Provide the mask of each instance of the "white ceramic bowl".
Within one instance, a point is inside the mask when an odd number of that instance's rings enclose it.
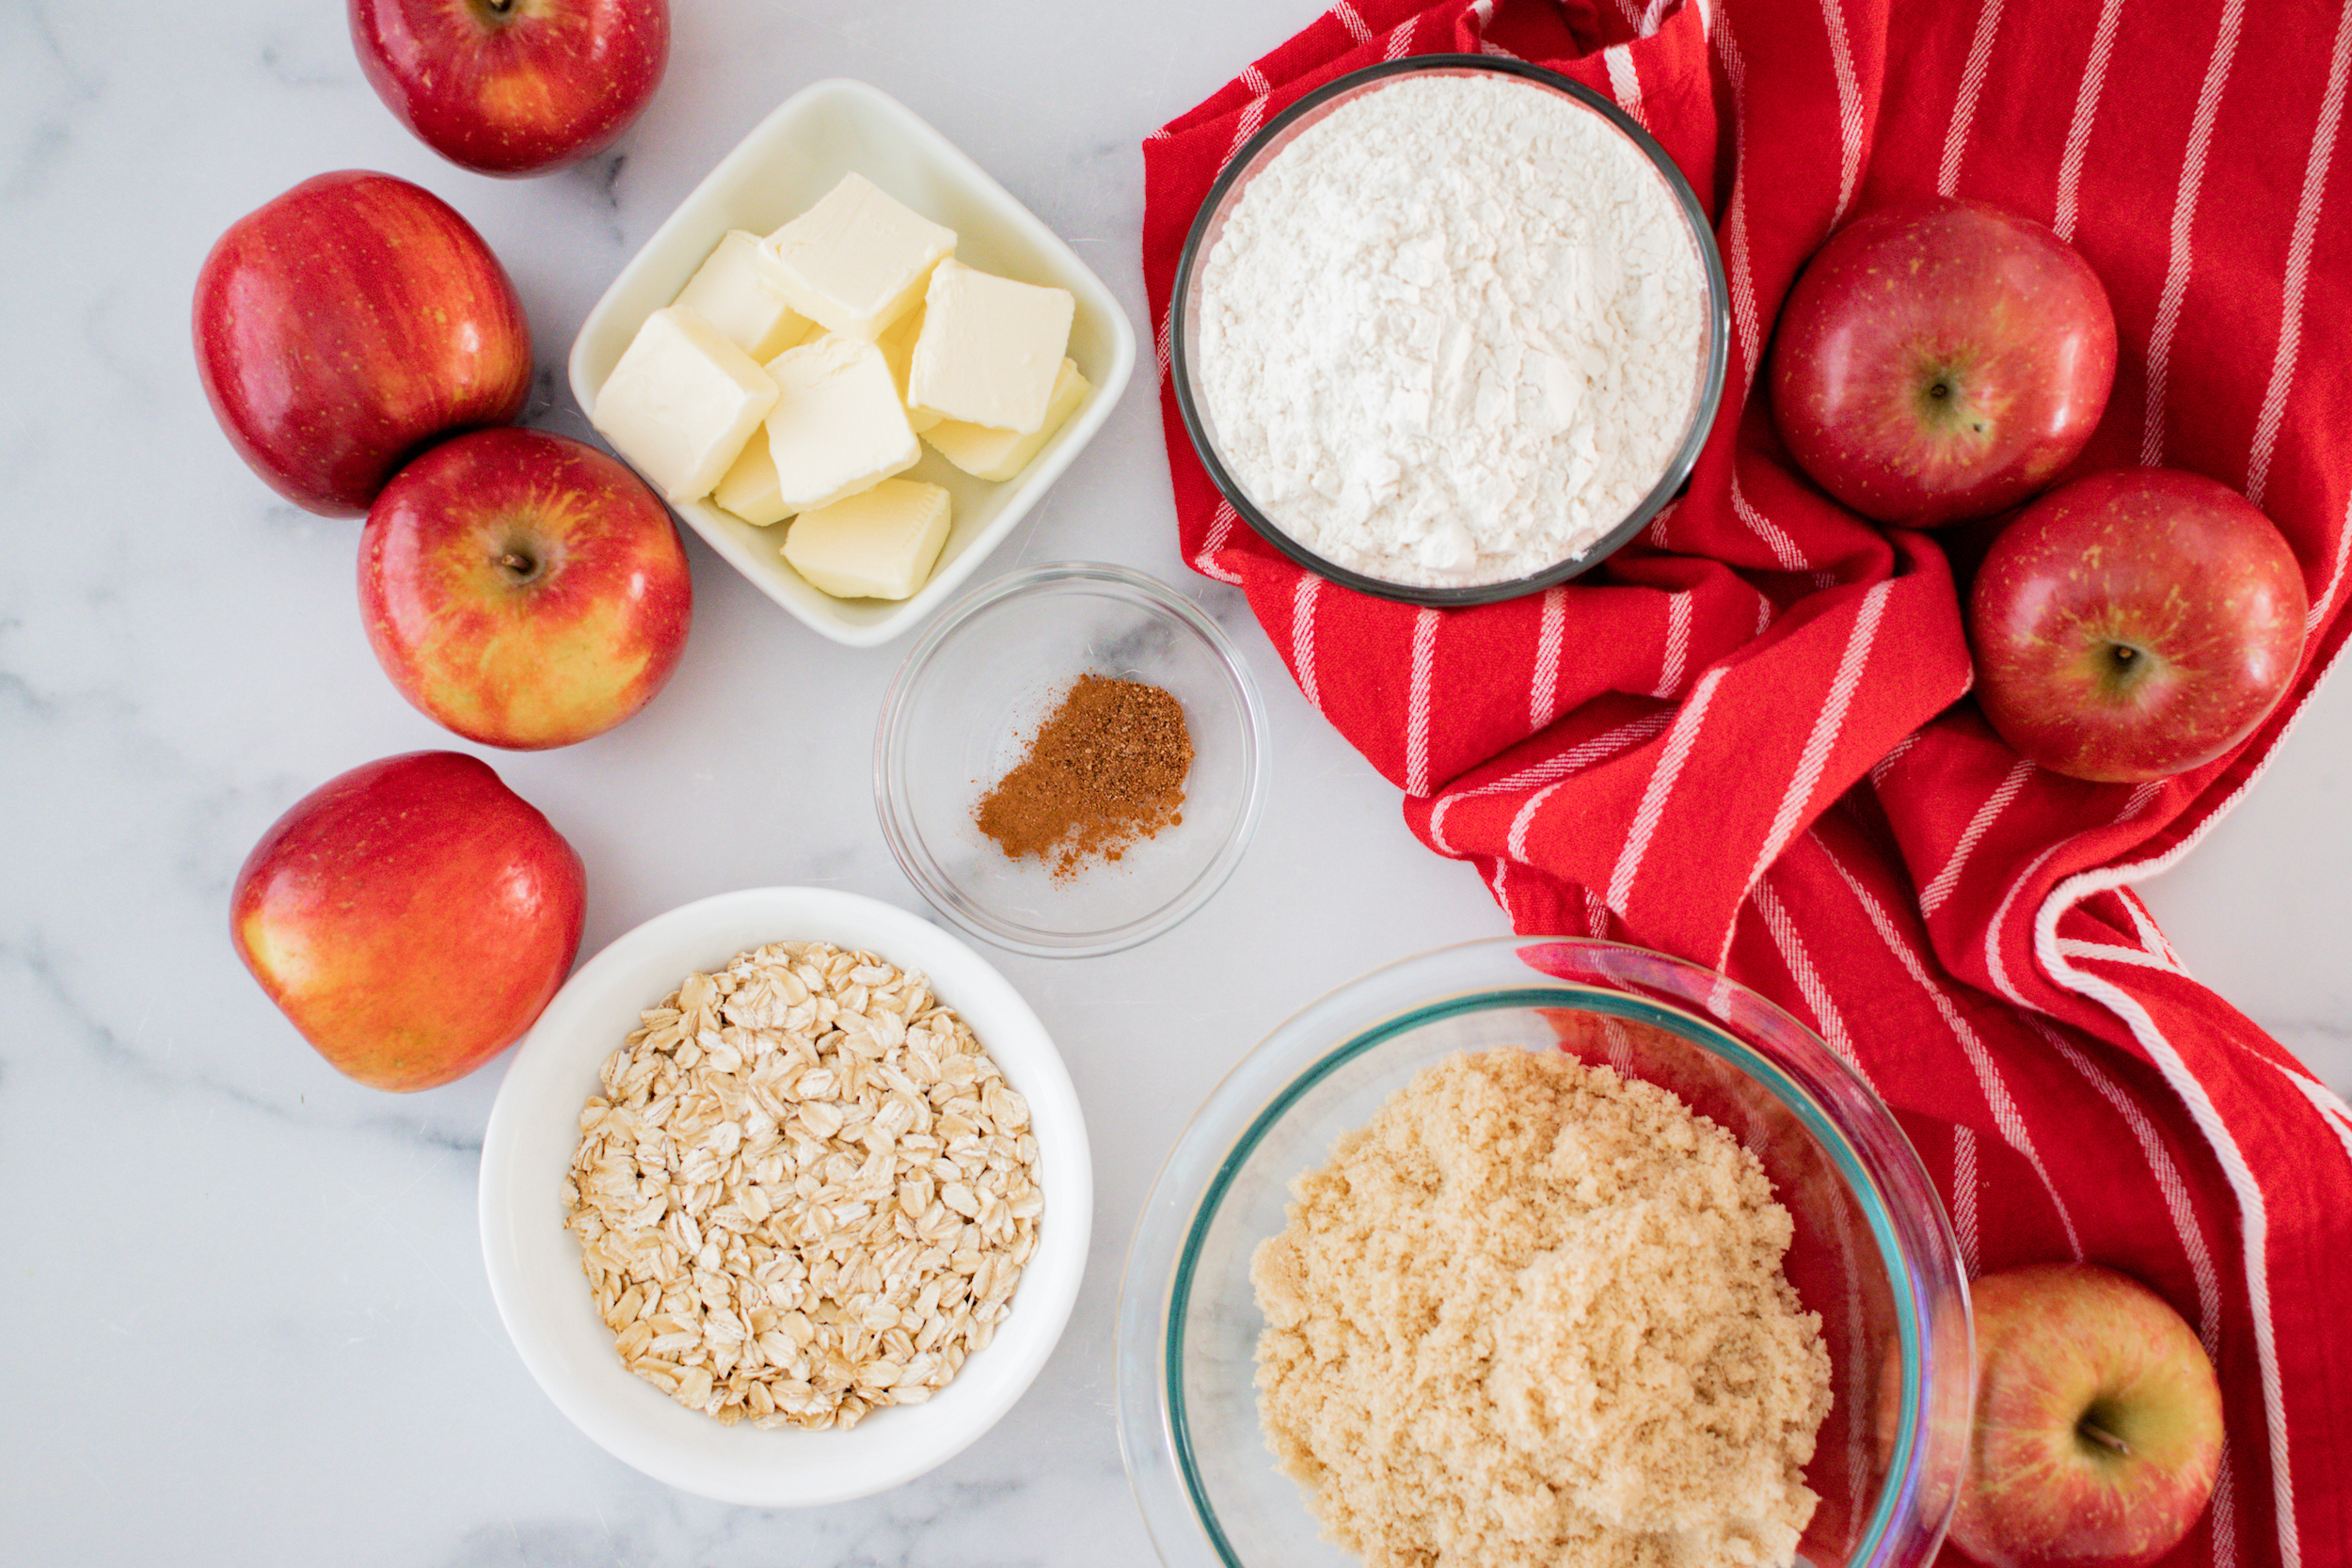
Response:
[[[509,1067],[489,1118],[482,1154],[479,1202],[485,1260],[494,1299],[521,1359],[554,1403],[599,1446],[646,1475],[695,1495],[756,1507],[805,1506],[849,1500],[901,1483],[948,1460],[989,1429],[1028,1387],[1060,1337],[1082,1280],[1091,1215],[1090,1159],[1079,1104],[1063,1064],[1036,1015],[1002,977],[957,937],[890,904],[830,889],[762,888],[716,895],[661,914],[622,936],[576,972],[538,1021]],[[564,1227],[560,1189],[578,1140],[578,1117],[606,1056],[691,972],[713,969],[749,947],[782,940],[826,940],[927,974],[936,993],[965,1020],[1030,1108],[1045,1203],[1035,1250],[996,1336],[929,1402],[881,1409],[848,1432],[727,1426],[676,1402],[627,1370],[593,1304],[577,1241]]]
[[[778,604],[820,633],[849,646],[875,646],[907,629],[957,590],[1043,494],[1101,427],[1130,379],[1136,353],[1133,328],[1108,289],[1058,237],[941,134],[890,97],[855,80],[817,82],[787,100],[736,147],[677,208],[611,285],[585,321],[572,347],[567,372],[575,398],[586,411],[644,319],[672,302],[727,230],[768,233],[821,198],[847,172],[857,171],[920,214],[957,230],[957,258],[988,272],[1071,291],[1076,306],[1068,352],[1094,390],[1019,477],[997,484],[963,474],[929,447],[910,476],[941,484],[951,493],[954,516],[950,535],[928,584],[905,601],[837,600],[810,586],[780,555],[786,524],[763,529],[734,517],[704,499],[675,508],[694,531]]]

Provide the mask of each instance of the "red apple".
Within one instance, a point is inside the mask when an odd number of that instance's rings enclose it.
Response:
[[[409,703],[467,739],[514,749],[548,749],[590,737],[631,717],[667,682],[684,647],[692,615],[689,562],[667,508],[633,472],[595,448],[550,434],[511,426],[465,435],[432,449],[401,471],[376,499],[362,533],[358,578],[366,633],[380,663]]]
[[[205,392],[234,448],[265,482],[297,505],[328,515],[359,515],[406,454],[454,428],[508,422],[521,412],[532,377],[528,320],[509,278],[478,233],[439,198],[404,180],[361,170],[315,176],[237,221],[216,243],[200,268],[193,308],[197,359]]]
[[[2091,1264],[2032,1265],[1983,1276],[1971,1286],[1978,1372],[1975,1424],[1968,1462],[1949,1530],[1949,1541],[1988,1568],[2147,1568],[2181,1540],[2202,1513],[2216,1478],[2224,1433],[2217,1375],[2194,1332],[2161,1297],[2127,1275]]]
[[[2300,569],[2284,537],[2260,512],[2227,487],[2201,476],[2173,470],[2127,468],[2087,476],[2039,499],[1997,534],[1973,582],[1968,615],[1979,704],[1993,727],[2024,756],[2061,773],[2096,782],[2136,782],[2164,777],[2209,763],[2244,740],[2271,711],[2293,679],[2304,641],[2307,601]]]
[[[434,150],[462,166],[488,175],[517,176],[543,172],[584,159],[605,149],[637,118],[662,78],[670,42],[667,0],[349,0],[349,18],[361,71],[394,115]]]
[[[2106,293],[2086,261],[2042,224],[1982,202],[1933,198],[1874,210],[1836,232],[1816,254],[1788,294],[1777,330],[1770,388],[1775,423],[1797,464],[1835,498],[1872,519],[1927,528],[2000,511],[2031,495],[2083,450],[2105,407],[2115,372],[2118,335]]]
[[[486,764],[459,752],[427,752],[385,758],[340,775],[298,801],[262,836],[237,875],[230,926],[237,952],[272,999],[327,1061],[360,1083],[400,1092],[437,1086],[468,1073],[523,1035],[566,976],[582,934],[584,874],[579,856],[539,812],[507,788]]]

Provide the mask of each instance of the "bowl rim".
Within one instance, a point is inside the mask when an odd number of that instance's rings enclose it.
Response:
[[[1915,1568],[1933,1556],[1949,1514],[1960,1455],[1950,1420],[1955,1409],[1965,1433],[1974,1381],[1966,1277],[1950,1221],[1916,1152],[1878,1094],[1806,1024],[1735,980],[1672,956],[1600,939],[1533,935],[1477,940],[1426,952],[1375,969],[1326,993],[1283,1021],[1226,1074],[1178,1136],[1151,1187],[1124,1261],[1117,1317],[1118,1435],[1132,1485],[1164,1562],[1176,1563],[1154,1492],[1173,1481],[1197,1537],[1226,1568],[1248,1568],[1226,1539],[1191,1448],[1182,1349],[1200,1249],[1240,1167],[1268,1130],[1313,1085],[1361,1053],[1435,1019],[1499,1008],[1558,1005],[1565,994],[1586,1007],[1660,1027],[1729,1062],[1790,1109],[1832,1159],[1884,1260],[1896,1316],[1903,1383],[1894,1456],[1846,1568]],[[1487,954],[1512,956],[1530,967],[1522,985],[1476,984],[1399,1006],[1381,997],[1404,980]],[[1588,979],[1542,970],[1528,954],[1548,947],[1602,956],[1595,967],[1629,989],[1614,992]],[[1734,1001],[1773,1027],[1773,1049],[1791,1052],[1791,1062],[1773,1062],[1736,1032],[1727,1011]],[[1197,1158],[1210,1132],[1240,1121],[1243,1129],[1210,1164]],[[1864,1119],[1867,1142],[1862,1149],[1820,1101]],[[1636,959],[1641,978],[1607,962],[1616,953]],[[1895,1534],[1904,1521],[1924,1522],[1928,1533]],[[1928,1425],[1930,1403],[1941,1401],[1940,1427]],[[1196,1155],[1196,1169],[1179,1171],[1186,1154]]]
[[[476,1197],[483,1259],[493,1302],[518,1357],[548,1401],[600,1449],[649,1477],[691,1494],[748,1507],[801,1507],[846,1501],[904,1483],[946,1463],[993,1428],[1026,1392],[1060,1340],[1082,1285],[1090,1241],[1093,1196],[1090,1152],[1081,1104],[1051,1034],[1009,980],[958,935],[891,903],[838,889],[768,885],[708,895],[657,914],[611,941],[569,977],[509,1062],[484,1132]],[[1029,1103],[1057,1218],[1041,1234],[1008,1316],[989,1344],[970,1358],[998,1357],[999,1372],[978,1402],[940,1400],[879,1413],[897,1429],[880,1462],[850,1479],[815,1477],[784,1464],[763,1468],[756,1484],[702,1473],[695,1459],[580,1384],[561,1357],[543,1307],[576,1280],[580,1302],[591,1300],[585,1279],[572,1274],[553,1284],[527,1267],[516,1241],[518,1212],[537,1170],[519,1147],[531,1127],[571,1115],[569,1085],[581,1027],[605,1013],[610,990],[658,949],[741,950],[736,932],[787,926],[833,927],[846,945],[872,947],[903,967],[920,969],[962,1017],[989,1019],[983,1043]],[[595,1373],[602,1389],[666,1399],[637,1381],[613,1357],[611,1380]],[[749,1427],[719,1428],[709,1428],[752,1444],[780,1435]],[[818,940],[779,931],[758,940]],[[620,1040],[596,1046],[595,1061]]]
[[[1067,561],[1023,568],[973,590],[936,617],[903,660],[884,696],[875,727],[874,800],[882,835],[903,874],[934,910],[981,940],[1034,958],[1089,958],[1124,950],[1164,934],[1204,906],[1232,876],[1254,835],[1268,790],[1269,726],[1262,692],[1246,658],[1221,626],[1190,600],[1146,573],[1107,562]],[[1174,897],[1141,916],[1101,930],[1063,935],[1006,920],[960,892],[924,852],[910,821],[905,759],[907,727],[913,698],[952,638],[981,614],[1016,598],[1088,584],[1123,591],[1190,633],[1211,652],[1240,713],[1245,782],[1243,808],[1212,861]]]
[[[1728,363],[1729,320],[1728,282],[1712,228],[1687,177],[1651,135],[1606,96],[1559,72],[1512,57],[1450,53],[1405,56],[1351,71],[1308,93],[1270,119],[1230,156],[1202,199],[1180,252],[1169,306],[1168,377],[1184,429],[1220,497],[1254,531],[1296,564],[1349,588],[1379,598],[1438,608],[1458,608],[1506,601],[1554,587],[1597,567],[1647,526],[1687,481],[1712,430],[1724,390]],[[1602,116],[1640,150],[1663,179],[1692,237],[1706,277],[1708,352],[1691,423],[1657,482],[1627,517],[1581,554],[1528,576],[1491,583],[1443,587],[1408,585],[1369,576],[1327,560],[1293,537],[1253,502],[1221,460],[1194,390],[1189,366],[1190,296],[1213,220],[1232,190],[1252,173],[1260,157],[1298,120],[1335,100],[1393,75],[1472,71],[1512,76],[1554,89]]]
[[[914,594],[868,616],[852,619],[811,585],[805,594],[793,594],[770,570],[765,557],[707,498],[664,504],[760,593],[811,629],[846,647],[871,647],[894,640],[948,600],[1010,534],[1101,432],[1131,382],[1137,353],[1135,329],[1117,295],[1063,238],[952,140],[898,99],[861,79],[834,75],[803,86],[761,118],[680,199],[614,276],[583,318],[567,352],[564,374],[583,422],[607,374],[596,373],[596,346],[612,324],[681,234],[698,233],[702,211],[742,184],[775,156],[774,145],[805,118],[830,113],[868,114],[886,123],[925,159],[951,175],[1010,232],[1053,260],[1065,275],[1046,281],[1070,287],[1081,311],[1096,321],[1108,342],[1102,374],[1081,406],[1021,473],[998,486],[1008,492],[1003,506],[961,553],[939,567]],[[595,442],[611,447],[600,433],[591,433]]]

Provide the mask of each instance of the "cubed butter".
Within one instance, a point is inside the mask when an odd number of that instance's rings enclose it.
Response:
[[[905,404],[914,345],[919,334],[924,313],[919,307],[909,312],[881,335],[876,341],[890,368],[901,402]],[[940,422],[942,417],[930,411],[914,409],[910,404],[908,411],[910,425],[919,435]]]
[[[1028,434],[1043,424],[1059,366],[1065,356],[1074,311],[1073,296],[1066,290],[1027,284],[983,273],[949,259],[940,262],[931,275],[925,299],[924,320],[910,366],[909,401],[913,406],[977,425]]]
[[[818,203],[764,239],[757,253],[765,274],[792,306],[828,330],[871,341],[920,300],[935,264],[954,251],[955,231],[920,216],[876,187],[863,176],[852,171]]]
[[[950,494],[942,486],[919,481],[888,479],[847,499],[801,514],[792,523],[781,551],[786,559],[811,585],[834,597],[899,600],[909,597],[928,579],[947,537],[951,520]]]
[[[761,366],[695,312],[672,306],[649,315],[598,392],[591,421],[617,450],[673,501],[691,501],[709,493],[777,401],[777,387]]]
[[[777,475],[779,501],[792,512],[803,512],[824,506],[914,466],[921,451],[881,350],[872,342],[831,333],[775,357],[766,368],[778,392],[767,420],[769,453]]]
[[[727,232],[673,303],[695,311],[759,363],[806,340],[818,331],[817,324],[796,310],[767,279],[756,259],[760,237],[739,230]]]
[[[784,500],[764,426],[753,430],[737,460],[718,483],[711,499],[721,508],[745,521],[767,528],[791,515],[793,509]]]
[[[1064,358],[1055,380],[1044,420],[1035,432],[1025,433],[990,428],[958,420],[941,420],[923,432],[924,438],[959,468],[981,480],[1004,482],[1018,475],[1083,403],[1091,387],[1072,360]]]

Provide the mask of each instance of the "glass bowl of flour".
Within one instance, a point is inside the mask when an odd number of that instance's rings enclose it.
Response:
[[[1974,1376],[1966,1285],[1955,1233],[1926,1169],[1883,1101],[1820,1037],[1780,1007],[1712,971],[1636,946],[1529,935],[1443,947],[1371,973],[1307,1006],[1242,1058],[1181,1133],[1143,1205],[1124,1268],[1117,1327],[1117,1408],[1122,1455],[1159,1556],[1168,1568],[1360,1568],[1365,1560],[1599,1564],[1659,1560],[1919,1568],[1935,1555],[1965,1462]],[[1761,1258],[1817,1323],[1829,1398],[1799,1451],[1786,1441],[1776,1356],[1716,1284],[1755,1271]],[[1372,1283],[1337,1320],[1308,1314],[1303,1330],[1327,1380],[1301,1438],[1296,1322],[1266,1274],[1304,1220],[1333,1244],[1297,1278]],[[1405,1141],[1378,1132],[1435,1078],[1498,1058],[1516,1082],[1575,1074],[1587,1087],[1573,1102],[1532,1092],[1451,1097]],[[1733,1222],[1765,1183],[1781,1210],[1766,1243]],[[1663,1090],[1680,1104],[1662,1128],[1624,1113]],[[1536,1164],[1505,1180],[1492,1155],[1532,1139]],[[1755,1168],[1737,1181],[1721,1174],[1726,1148]],[[1345,1163],[1344,1202],[1332,1208],[1332,1172]]]
[[[1396,60],[1339,78],[1277,115],[1233,156],[1205,198],[1181,258],[1172,304],[1171,376],[1189,436],[1220,492],[1259,533],[1302,565],[1365,593],[1438,607],[1485,603],[1538,591],[1586,571],[1640,531],[1687,479],[1720,403],[1729,336],[1721,256],[1692,190],[1659,145],[1615,105],[1578,83],[1518,60],[1447,55]]]

